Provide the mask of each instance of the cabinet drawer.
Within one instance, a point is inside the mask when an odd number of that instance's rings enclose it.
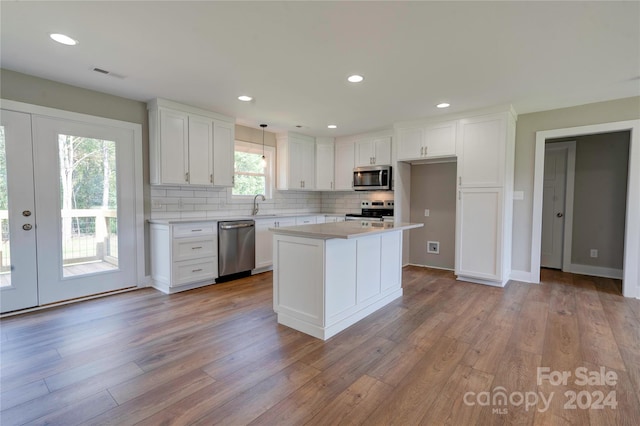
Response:
[[[201,238],[187,238],[175,239],[173,242],[173,260],[178,261],[216,256],[217,254],[217,242],[214,238],[214,236],[205,239]]]
[[[313,224],[317,223],[317,221],[316,216],[306,216],[302,217],[296,217],[295,222],[296,225]]]
[[[212,284],[217,275],[217,256],[204,259],[190,260],[181,261],[173,263],[173,286],[178,286],[204,280],[211,280]]]
[[[174,225],[173,236],[177,238],[186,237],[192,237],[202,235],[212,235],[217,233],[217,222],[206,222],[202,223],[198,223],[179,225]]]

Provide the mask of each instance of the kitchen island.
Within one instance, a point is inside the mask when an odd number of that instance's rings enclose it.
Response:
[[[348,221],[344,222],[273,228],[269,229],[274,233],[273,247],[274,263],[273,286],[274,308],[279,323],[324,340],[334,335],[386,305],[402,295],[402,232],[406,230],[423,226],[424,224]]]

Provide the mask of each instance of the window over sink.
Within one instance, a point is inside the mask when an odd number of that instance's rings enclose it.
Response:
[[[241,141],[235,141],[234,164],[234,184],[232,190],[232,195],[237,198],[252,197],[258,194],[264,194],[266,198],[271,198],[273,187],[275,164],[275,148],[271,146],[264,146],[264,152],[262,145]],[[263,151],[264,153],[265,161],[264,168],[262,162]]]

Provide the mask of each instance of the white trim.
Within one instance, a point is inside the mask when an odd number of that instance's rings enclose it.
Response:
[[[136,198],[134,207],[135,213],[136,251],[136,284],[138,288],[148,287],[148,278],[145,274],[145,251],[144,226],[143,173],[142,124],[112,119],[36,105],[4,99],[0,99],[0,108],[25,113],[74,121],[89,124],[109,126],[132,131],[134,143],[134,158],[135,194]]]
[[[573,227],[574,205],[575,175],[576,153],[576,141],[572,141],[556,144],[568,147],[567,148],[566,180],[565,182],[565,217],[563,241],[563,256],[562,267],[565,272],[571,263],[572,253],[572,243]]]
[[[623,279],[623,270],[619,269],[588,265],[576,264],[569,264],[565,271],[577,274],[617,279]]]
[[[630,131],[629,164],[629,169],[627,193],[627,207],[625,229],[625,237],[623,279],[623,296],[640,298],[640,153],[640,120],[624,121],[536,132],[534,175],[533,204],[531,250],[531,275],[535,283],[540,282],[540,261],[543,183],[544,173],[544,151],[546,139],[622,131]]]
[[[516,270],[512,270],[510,276],[510,280],[529,283],[539,284],[539,282],[534,282],[534,278],[530,272],[526,271]]]
[[[402,266],[412,266],[425,268],[441,270],[453,272],[456,270],[452,268],[439,267],[435,266],[427,265],[412,263],[408,263]]]

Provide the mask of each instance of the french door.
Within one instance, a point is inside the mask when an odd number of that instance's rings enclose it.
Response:
[[[2,228],[0,275],[0,306],[2,313],[135,286],[137,282],[136,175],[134,133],[131,129],[7,110],[1,110],[0,150],[0,220]]]

